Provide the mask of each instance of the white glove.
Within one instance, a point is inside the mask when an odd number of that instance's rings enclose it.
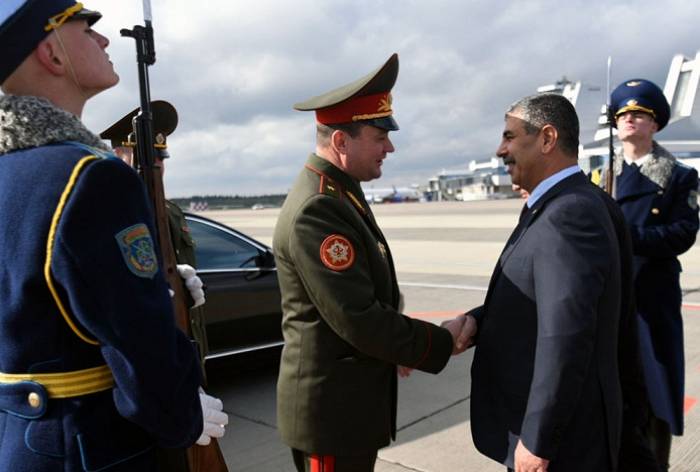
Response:
[[[178,264],[177,269],[180,276],[184,281],[186,286],[189,291],[194,303],[191,308],[197,307],[203,305],[205,302],[204,292],[202,288],[203,284],[200,278],[196,275],[196,271],[192,266],[185,264]]]
[[[225,433],[225,427],[228,423],[228,415],[222,411],[223,405],[221,400],[208,395],[200,388],[199,396],[203,414],[203,429],[202,433],[195,443],[204,447],[211,442],[211,438],[221,438]]]

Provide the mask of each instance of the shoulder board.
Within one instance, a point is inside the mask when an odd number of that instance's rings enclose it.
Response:
[[[325,175],[321,174],[320,179],[319,189],[319,193],[337,198],[342,200],[342,189],[339,184]]]
[[[318,175],[320,179],[318,191],[319,194],[328,195],[339,199],[343,199],[343,190],[342,186],[322,172],[306,163],[305,168]]]

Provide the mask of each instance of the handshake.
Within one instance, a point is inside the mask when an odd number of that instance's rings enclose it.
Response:
[[[464,313],[451,320],[447,320],[440,324],[441,326],[449,331],[453,339],[453,355],[460,354],[466,350],[474,344],[477,330],[477,323],[473,316],[469,315],[468,313]]]
[[[468,313],[464,313],[451,320],[447,320],[441,323],[441,326],[449,331],[453,340],[453,348],[452,355],[457,355],[462,353],[474,344],[477,331],[477,323],[473,316],[469,315]],[[413,369],[409,367],[401,366],[397,366],[399,377],[408,377]]]

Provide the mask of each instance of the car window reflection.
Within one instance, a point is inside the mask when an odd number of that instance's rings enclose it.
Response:
[[[198,270],[230,269],[235,268],[256,268],[255,260],[259,252],[254,246],[227,232],[220,230],[215,227],[190,219],[188,223],[195,243],[195,248]]]

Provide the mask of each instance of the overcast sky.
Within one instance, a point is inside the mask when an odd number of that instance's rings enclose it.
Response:
[[[516,99],[534,92],[538,86],[555,82],[564,75],[592,87],[599,86],[604,103],[607,56],[613,56],[613,84],[635,77],[649,78],[663,88],[671,58],[679,53],[694,57],[700,46],[700,3],[685,0],[587,1],[354,0],[152,0],[158,62],[150,68],[152,98],[169,100],[179,110],[180,124],[168,142],[171,155],[166,176],[166,192],[171,198],[210,194],[251,195],[286,192],[314,146],[314,114],[294,111],[292,104],[357,79],[382,64],[394,51],[399,54],[400,72],[393,94],[394,115],[402,129],[391,135],[397,150],[383,165],[384,176],[372,184],[377,187],[423,183],[444,168],[452,169],[492,155],[499,141],[505,108]],[[85,7],[99,10],[105,15],[95,28],[112,40],[108,52],[122,80],[119,85],[88,102],[83,120],[97,133],[139,104],[134,40],[120,37],[119,29],[143,22],[142,0],[84,0]]]

